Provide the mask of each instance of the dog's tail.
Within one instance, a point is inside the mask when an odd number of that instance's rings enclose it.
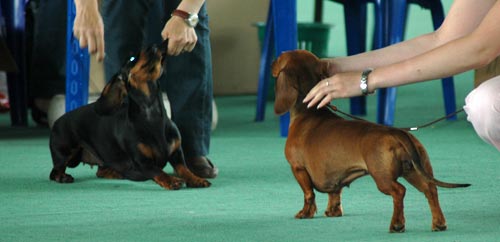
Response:
[[[412,157],[411,162],[415,170],[422,176],[427,180],[441,187],[447,188],[451,188],[466,187],[470,186],[472,184],[468,184],[450,183],[441,181],[435,178],[424,169],[422,162],[422,152],[416,147],[415,142],[419,142],[412,135],[405,131],[401,130],[401,133],[404,133],[405,140],[404,145],[407,150],[408,154]]]

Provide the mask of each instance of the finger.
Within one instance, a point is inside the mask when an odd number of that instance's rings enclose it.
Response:
[[[80,48],[84,48],[87,47],[87,41],[85,36],[81,36],[79,39],[79,42]]]
[[[185,48],[187,52],[189,52],[193,51],[194,47],[195,49],[196,43],[195,41],[195,43],[187,45],[187,47]]]
[[[96,51],[96,43],[94,34],[91,32],[89,31],[86,33],[88,45],[88,53],[90,54],[94,54]]]
[[[309,108],[314,106],[321,100],[323,96],[321,95],[315,95],[309,102],[307,106],[307,108]]]
[[[179,43],[180,42],[171,38],[170,40],[169,38],[168,50],[168,54],[174,56],[176,56],[180,54],[183,48]]]
[[[318,103],[317,109],[319,109],[325,106],[330,103],[331,99],[329,95],[326,95],[319,104]]]
[[[101,36],[96,39],[97,41],[96,45],[97,49],[97,59],[99,62],[103,60],[105,56],[105,52],[104,39],[103,40],[104,36],[103,35],[99,35]]]
[[[321,82],[320,82],[314,86],[308,93],[304,99],[303,101],[304,103],[309,102],[316,96],[319,88],[319,86]]]
[[[73,33],[74,37],[79,40],[80,40],[81,35],[79,31],[78,30],[74,30]]]

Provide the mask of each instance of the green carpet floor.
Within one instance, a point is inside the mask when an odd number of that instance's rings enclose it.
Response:
[[[213,133],[210,157],[220,170],[219,178],[212,180],[212,187],[205,189],[184,189],[177,191],[165,191],[153,182],[134,182],[123,180],[102,180],[95,177],[96,168],[81,165],[68,171],[75,177],[75,183],[62,185],[49,181],[48,176],[52,165],[48,147],[48,130],[34,127],[24,128],[10,128],[7,114],[0,115],[0,228],[0,241],[389,241],[500,241],[500,171],[500,153],[477,137],[464,114],[460,114],[457,121],[440,123],[414,133],[426,147],[431,158],[436,177],[449,182],[471,183],[472,187],[460,189],[439,189],[440,201],[448,223],[448,232],[431,232],[431,215],[425,196],[403,181],[407,188],[405,202],[406,234],[389,234],[388,229],[392,213],[392,199],[378,191],[370,177],[361,178],[344,190],[343,203],[345,216],[340,218],[323,217],[328,195],[317,193],[318,212],[315,219],[297,220],[293,217],[302,207],[302,193],[292,174],[283,153],[285,140],[278,135],[278,119],[272,112],[272,102],[268,105],[266,122],[254,123],[255,96],[220,97],[216,99],[219,112],[219,125]],[[440,82],[431,82],[399,88],[396,126],[409,126],[424,123],[443,115]],[[470,81],[457,84],[457,103],[461,106],[466,93],[470,88]],[[374,120],[376,101],[373,95],[369,100],[367,119]],[[335,101],[342,110],[348,110],[347,100]]]

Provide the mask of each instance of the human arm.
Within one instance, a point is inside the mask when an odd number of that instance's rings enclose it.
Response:
[[[330,72],[333,76],[319,82],[309,93],[304,100],[310,107],[317,104],[321,108],[333,99],[362,95],[359,85],[362,70],[368,67],[376,68],[369,76],[368,88],[370,92],[380,88],[395,86],[445,77],[482,66],[486,64],[500,53],[500,42],[496,41],[500,36],[500,29],[496,26],[500,16],[500,2],[493,0],[482,1],[481,3],[465,0],[456,0],[442,26],[435,32],[382,49],[354,56],[334,59],[329,60],[332,67]],[[330,85],[326,85],[327,80]]]
[[[168,20],[163,29],[161,33],[163,39],[169,39],[168,48],[168,54],[176,56],[185,51],[189,52],[193,50],[197,42],[197,36],[195,31],[193,27],[188,26],[181,17],[174,15]],[[186,12],[191,13],[198,13],[203,4],[206,0],[183,0],[177,8]]]
[[[79,40],[80,47],[83,48],[88,47],[88,52],[91,54],[96,54],[96,58],[100,61],[104,59],[104,27],[101,15],[99,14],[98,0],[74,0],[76,10],[76,14],[73,26],[73,33],[75,37]]]

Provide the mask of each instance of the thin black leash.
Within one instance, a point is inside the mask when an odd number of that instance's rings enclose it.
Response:
[[[464,111],[464,109],[462,108],[458,110],[445,116],[432,121],[424,124],[423,125],[413,126],[415,127],[400,128],[400,129],[408,131],[416,131],[422,128],[424,128],[441,121],[459,113]],[[342,111],[337,108],[337,107],[330,104],[329,103],[326,107],[333,113],[337,112],[348,117],[352,119],[369,122],[371,122],[366,120],[350,114]]]

